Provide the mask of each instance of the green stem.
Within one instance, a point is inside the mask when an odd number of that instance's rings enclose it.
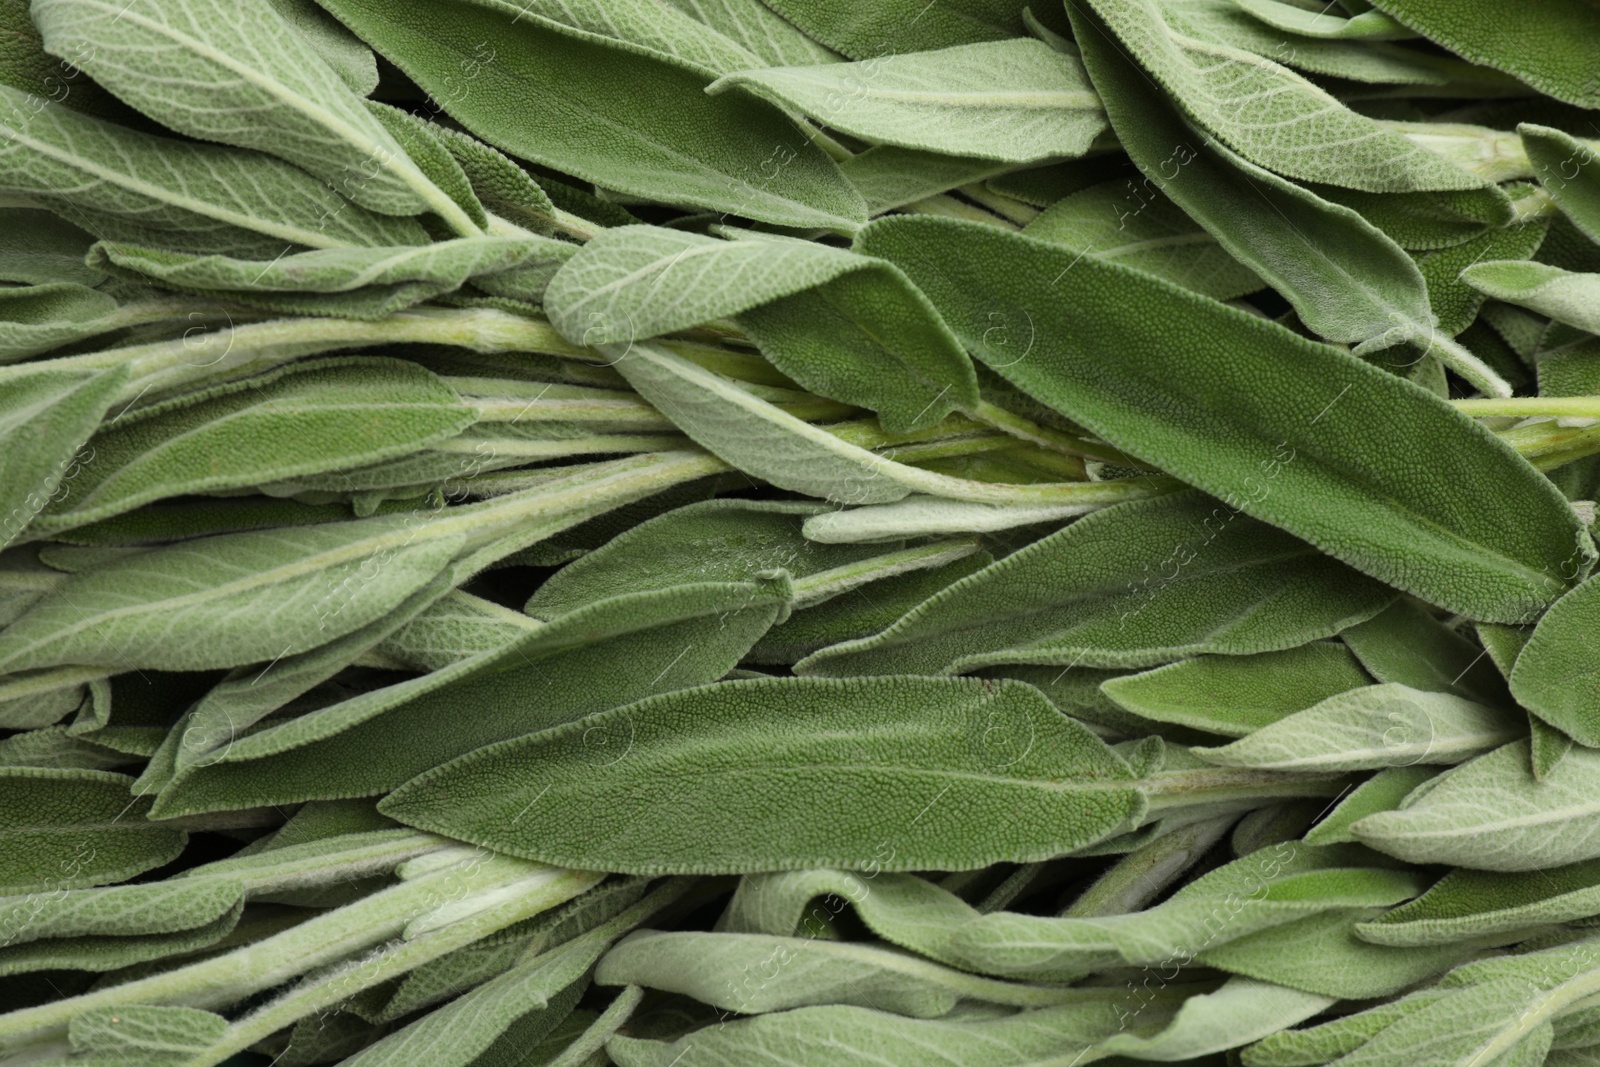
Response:
[[[1043,448],[1070,455],[1081,456],[1135,469],[1153,469],[1108,444],[1079,437],[1044,426],[986,401],[980,401],[979,406],[966,414],[972,419]]]
[[[572,899],[604,879],[603,873],[548,868],[509,884],[485,890],[477,901],[470,897],[453,903],[471,912],[457,921],[417,932],[413,921],[404,932],[405,939],[388,947],[377,957],[352,961],[332,975],[316,977],[231,1025],[219,1041],[186,1061],[186,1067],[208,1067],[310,1014],[329,1007],[375,985],[407,973],[424,964]]]
[[[1196,822],[1160,836],[1124,856],[1102,875],[1068,907],[1060,912],[1061,917],[1094,917],[1130,913],[1144,907],[1198,861],[1222,836],[1238,817],[1234,813],[1225,816]]]
[[[862,560],[806,576],[793,582],[793,606],[797,609],[817,604],[867,583],[901,574],[940,567],[971,555],[980,550],[981,546],[977,540],[971,538],[937,542]]]
[[[1492,398],[1510,398],[1513,392],[1512,387],[1492,368],[1455,339],[1436,331],[1428,335],[1416,337],[1416,343],[1423,349],[1424,355],[1434,355],[1447,367],[1455,372],[1475,388]]]
[[[312,354],[335,349],[403,343],[425,343],[459,347],[482,353],[537,352],[572,358],[598,358],[592,349],[570,344],[546,321],[484,308],[414,308],[375,322],[324,317],[268,321],[159,342],[115,348],[52,360],[49,365],[62,368],[100,368],[127,365],[131,378],[119,398],[124,403],[150,392],[196,384],[225,376],[256,372]],[[27,363],[0,368],[0,389],[8,378],[26,376],[41,364]]]
[[[400,935],[413,920],[447,902],[527,878],[536,865],[497,856],[483,863],[470,849],[460,848],[458,862],[377,892],[357,902],[320,914],[283,932],[234,951],[172,970],[0,1016],[0,1039],[30,1036],[61,1028],[82,1011],[122,1004],[161,1004],[209,1008],[223,1006]],[[576,874],[551,868],[553,885]]]
[[[1458,410],[1475,417],[1509,416],[1514,417],[1568,417],[1600,419],[1600,396],[1541,397],[1506,397],[1459,399],[1450,402]]]

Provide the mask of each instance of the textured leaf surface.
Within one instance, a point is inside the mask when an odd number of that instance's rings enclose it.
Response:
[[[925,9],[917,0],[893,0],[864,7],[847,0],[763,0],[772,9],[818,41],[852,58],[863,59],[877,56],[942,48],[961,44],[1019,36],[1024,32],[1019,6],[1006,0],[954,0]]]
[[[1337,642],[1314,642],[1280,651],[1238,656],[1209,656],[1181,661],[1138,674],[1108,679],[1100,688],[1117,705],[1142,718],[1237,737],[1243,736],[1335,695],[1367,684],[1369,680],[1354,657]]]
[[[46,365],[25,368],[5,380],[0,402],[0,486],[0,547],[13,541],[48,504],[69,472],[77,473],[79,450],[99,423],[127,379],[126,371],[119,368],[102,371],[68,369]]]
[[[423,190],[443,200],[397,143],[299,33],[268,3],[240,9],[214,0],[184,0],[136,3],[124,9],[105,0],[42,0],[30,8],[48,50],[73,61],[114,94],[177,131],[197,138],[267,152],[302,167],[362,206],[390,215],[413,214],[431,207]]]
[[[1600,331],[1600,274],[1578,273],[1545,264],[1526,261],[1505,260],[1479,263],[1466,267],[1461,276],[1464,281],[1489,297],[1510,302],[1592,333]]]
[[[1491,621],[1514,621],[1565,592],[1573,573],[1588,574],[1594,551],[1578,534],[1571,509],[1549,483],[1503,442],[1437,397],[1335,349],[1291,335],[1281,327],[1129,270],[1071,254],[1023,236],[948,220],[898,219],[875,221],[863,241],[869,250],[901,264],[976,355],[1008,379],[1118,446],[1373,575],[1450,609]],[[989,316],[998,307],[1018,331],[1031,322],[1034,350],[1021,360],[992,331]],[[1116,359],[1115,379],[1102,373],[1105,359]],[[1037,287],[1043,277],[1055,280],[1045,295]]]
[[[1032,38],[1018,38],[856,62],[757,69],[727,75],[709,87],[712,93],[734,89],[747,91],[864,140],[914,149],[1015,163],[1082,155],[1105,126],[1104,111],[1079,62]]]
[[[1574,225],[1592,240],[1600,241],[1600,160],[1592,148],[1564,131],[1540,125],[1524,124],[1518,130],[1523,146],[1542,185]]]
[[[121,881],[176,859],[187,838],[182,831],[146,822],[147,804],[129,795],[129,777],[102,771],[7,767],[0,771],[0,853],[0,887],[7,893],[50,893]]]
[[[119,418],[91,439],[94,457],[49,504],[30,529],[44,534],[107,518],[164,497],[253,486],[302,474],[364,465],[404,454],[465,429],[475,418],[451,388],[418,366],[396,360],[346,359],[305,363],[236,384],[198,402],[187,396]]]
[[[1194,750],[1203,759],[1226,766],[1244,766],[1283,770],[1363,770],[1423,763],[1440,764],[1457,763],[1515,739],[1522,731],[1520,719],[1449,694],[1426,692],[1392,683],[1351,689],[1265,726],[1229,745]]]
[[[727,674],[781,610],[787,591],[780,583],[708,582],[679,588],[614,597],[525,632],[517,639],[417,678],[363,692],[309,714],[224,742],[217,753],[189,765],[163,792],[158,802],[162,811],[202,811],[305,799],[376,795],[399,786],[408,779],[478,747],[566,723],[655,694],[706,684]],[[603,763],[627,751],[627,730],[598,729],[582,734],[581,743],[592,760]],[[464,717],[457,712],[469,702],[482,713]]]
[[[1480,180],[1350,109],[1311,82],[1275,62],[1210,39],[1185,23],[1182,7],[1165,9],[1152,0],[1089,0],[1092,7],[1141,64],[1198,124],[1255,164],[1290,177],[1376,191],[1396,192],[1420,189],[1466,189],[1482,184]],[[1330,143],[1340,146],[1337,152],[1325,151]]]
[[[1592,59],[1583,42],[1592,41],[1600,31],[1600,13],[1585,4],[1554,0],[1540,0],[1517,10],[1512,18],[1490,0],[1381,0],[1373,6],[1462,56],[1514,75],[1543,92],[1582,107],[1600,107],[1600,86],[1594,81]]]
[[[1420,945],[1449,943],[1487,935],[1519,931],[1554,922],[1566,922],[1600,913],[1600,864],[1592,860],[1533,872],[1517,873],[1453,870],[1417,899],[1360,926],[1359,935],[1372,942],[1389,945]]]
[[[624,192],[792,226],[852,230],[865,216],[865,206],[831,161],[774,107],[745,97],[704,95],[705,76],[640,50],[608,44],[605,38],[559,26],[535,14],[519,15],[513,7],[459,1],[431,6],[426,13],[402,12],[379,0],[328,0],[327,8],[409,75],[470,131],[502,150]]]
[[[658,227],[615,228],[593,239],[554,276],[544,298],[553,324],[573,342],[622,345],[747,311],[748,326],[779,369],[818,394],[880,410],[888,428],[896,431],[935,424],[954,408],[977,405],[977,385],[969,359],[933,309],[897,268],[882,261],[816,243],[754,235],[724,241]]]
[[[1149,183],[1154,185],[1215,237],[1226,251],[1280,291],[1312,330],[1332,341],[1361,342],[1393,332],[1429,337],[1434,323],[1423,277],[1408,255],[1354,210],[1327,200],[1248,161],[1190,126],[1116,45],[1107,29],[1082,6],[1069,8],[1084,46],[1084,61],[1106,104],[1112,126]]]
[[[0,185],[62,211],[77,224],[107,239],[137,239],[159,233],[155,243],[178,242],[185,250],[275,255],[288,244],[324,247],[421,243],[425,235],[413,220],[379,216],[347,202],[325,184],[282,161],[266,155],[182,142],[120,127],[40,99],[36,106],[10,87],[0,86],[4,117],[0,117]]]
[[[1590,579],[1558,601],[1542,618],[1519,655],[1511,675],[1512,690],[1521,704],[1583,745],[1600,746],[1600,666],[1595,653],[1595,636],[1600,630],[1600,581]]]
[[[634,984],[688,995],[719,1008],[746,1014],[829,1004],[857,1005],[919,1018],[934,1018],[948,1014],[962,998],[1021,1007],[1040,1007],[1091,999],[1096,993],[1004,982],[965,974],[906,953],[874,945],[745,933],[716,933],[645,931],[630,936],[610,950],[596,971],[596,982],[609,985]],[[766,971],[782,975],[782,982],[766,979]]]
[[[13,670],[75,662],[103,664],[110,667],[191,670],[264,661],[312,648],[377,619],[439,573],[464,545],[459,533],[439,538],[418,536],[416,519],[379,517],[349,523],[226,534],[140,552],[76,574],[0,635],[0,663]]]
[[[1214,513],[1210,500],[1185,493],[1105,509],[998,561],[921,603],[881,634],[820,651],[796,667],[801,673],[830,674],[955,673],[998,664],[1023,663],[1097,667],[1150,666],[1188,655],[1217,652],[1234,655],[1268,651],[1327,636],[1381,609],[1389,593],[1266,525],[1237,518],[1214,531],[1205,524]]]
[[[1264,284],[1255,273],[1228,254],[1200,225],[1159,192],[1146,188],[1131,189],[1127,183],[1111,182],[1097,185],[1057,202],[1023,229],[1028,235],[1132,267],[1221,300],[1231,299],[1259,289]]]
[[[1414,863],[1443,863],[1480,870],[1521,871],[1568,864],[1600,856],[1600,840],[1596,840],[1594,811],[1600,810],[1600,753],[1588,748],[1574,748],[1540,782],[1531,775],[1527,742],[1515,742],[1459,767],[1438,779],[1400,810],[1369,815],[1351,828],[1359,841]]]
[[[884,869],[960,868],[1053,855],[1117,831],[1139,816],[1145,804],[1127,765],[1084,728],[1059,715],[1034,689],[1017,683],[901,678],[852,680],[778,679],[732,682],[660,697],[477,752],[408,783],[381,805],[391,816],[520,855],[540,855],[562,863],[636,872],[777,870],[806,866],[864,866],[885,846],[894,852]],[[628,744],[624,756],[598,768],[586,739],[599,730]]]

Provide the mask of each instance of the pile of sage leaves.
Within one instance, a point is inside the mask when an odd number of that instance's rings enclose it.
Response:
[[[1600,5],[1590,0],[99,0],[0,0],[0,1063],[41,1067],[845,1067],[1072,1067],[1152,1061],[1212,1067],[1597,1067],[1600,1057],[1600,229]]]

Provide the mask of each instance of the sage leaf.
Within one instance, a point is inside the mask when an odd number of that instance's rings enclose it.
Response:
[[[961,157],[884,145],[875,145],[841,162],[840,169],[866,201],[869,215],[877,215],[1007,171],[1012,165],[988,159]]]
[[[304,651],[356,629],[389,611],[441,571],[464,547],[462,535],[422,536],[416,518],[377,517],[344,524],[226,534],[137,553],[75,574],[53,594],[45,597],[0,636],[0,665],[16,670],[76,662],[109,666],[186,670],[236,666]]]
[[[1296,842],[1288,842],[1244,856],[1189,883],[1162,903],[1148,909],[1117,915],[1054,918],[999,911],[966,922],[951,938],[951,950],[969,966],[981,967],[986,973],[1016,976],[1083,975],[1121,958],[1126,964],[1162,966],[1182,965],[1237,938],[1333,909],[1394,904],[1416,895],[1420,882],[1410,873],[1341,865],[1349,851],[1310,848]]]
[[[707,451],[780,487],[843,504],[870,504],[896,501],[916,492],[937,497],[987,503],[1035,505],[1102,505],[1170,492],[1173,486],[1165,480],[1133,479],[1104,483],[1001,484],[953,476],[900,463],[804,421],[661,345],[646,343],[601,346],[630,385]]]
[[[1077,517],[1098,509],[1094,504],[1022,505],[1007,506],[942,499],[936,497],[914,494],[893,503],[823,512],[807,520],[805,526],[806,537],[819,542],[834,544],[889,541],[907,537],[989,533],[1035,524],[1056,522]]]
[[[637,46],[700,72],[711,78],[756,65],[760,62],[757,56],[719,31],[669,3],[654,3],[649,0],[624,0],[608,5],[603,12],[549,0],[532,0],[527,6],[519,8],[525,15],[534,15],[587,33]]]
[[[1438,398],[1335,349],[1293,336],[1281,327],[1133,271],[1067,253],[1031,238],[949,220],[897,218],[875,221],[862,243],[903,266],[982,362],[1111,443],[1303,538],[1357,568],[1443,606],[1489,621],[1515,621],[1566,591],[1569,574],[1587,574],[1592,549],[1581,539],[1574,545],[1575,517],[1553,487],[1505,444]],[[989,313],[998,306],[1014,322],[1032,321],[1037,350],[1020,362],[990,331]],[[1104,352],[1116,352],[1122,375],[1113,383],[1098,368]],[[1395,448],[1428,461],[1397,465],[1379,460]],[[1502,509],[1511,497],[1521,500],[1514,530]],[[1046,301],[1037,294],[1040,277],[1055,279]],[[1362,436],[1381,425],[1382,443]],[[1161,338],[1179,336],[1184,345],[1163,344]],[[937,249],[941,263],[924,266]],[[1379,501],[1410,501],[1403,509]]]
[[[1286,18],[1333,32],[1327,36],[1277,27],[1231,0],[1178,0],[1184,22],[1201,35],[1294,69],[1360,83],[1422,87],[1448,86],[1468,96],[1506,91],[1517,84],[1514,79],[1488,68],[1474,66],[1457,57],[1341,34],[1339,29],[1346,20],[1330,11],[1291,10]],[[1288,6],[1278,0],[1259,0],[1252,8],[1263,8],[1272,17]],[[1416,36],[1412,31],[1402,30],[1408,36]]]
[[[1418,257],[1418,265],[1427,283],[1430,303],[1440,330],[1454,337],[1471,324],[1483,302],[1483,295],[1460,279],[1461,271],[1483,260],[1494,261],[1528,259],[1537,251],[1545,235],[1545,225],[1536,222],[1487,232],[1454,246],[1430,251]]]
[[[505,6],[456,0],[405,20],[379,0],[329,0],[324,6],[414,79],[470,131],[502,150],[620,191],[792,226],[851,231],[865,218],[865,206],[834,164],[775,108],[747,98],[705,96],[703,75],[635,48],[615,47],[598,36]],[[670,99],[676,132],[664,141],[656,102]],[[588,132],[601,125],[614,133],[597,139]]]
[[[448,126],[431,122],[426,124],[429,136],[454,158],[469,182],[473,193],[489,209],[511,221],[542,233],[552,228],[559,215],[555,204],[534,178],[516,162],[493,147]]]
[[[1043,858],[1105,837],[1137,819],[1146,804],[1127,765],[1085,729],[1062,716],[1033,689],[1017,683],[898,678],[853,680],[771,679],[734,682],[658,697],[469,755],[412,781],[386,798],[380,809],[408,824],[432,827],[515,854],[565,857],[576,864],[640,873],[794,869],[803,866],[864,866],[885,846],[893,853],[882,869],[972,868],[998,860]],[[625,743],[625,756],[597,768],[589,742],[599,731]],[[524,778],[517,770],[537,760],[538,774]],[[770,714],[775,700],[787,710],[780,720]]]
[[[48,938],[0,949],[0,975],[24,975],[47,971],[65,970],[102,973],[168,959],[212,947],[225,938],[238,932],[243,911],[242,903],[238,903],[213,921],[167,934],[80,936]],[[257,931],[247,924],[243,934],[249,936]]]
[[[804,605],[787,619],[774,625],[750,651],[746,662],[792,664],[825,646],[872,635],[942,588],[985,567],[993,558],[970,540],[938,543],[871,558],[855,565],[847,564],[796,583],[796,593],[827,597]]]
[[[1340,1062],[1355,1067],[1385,1062],[1386,1058],[1402,1053],[1422,1065],[1465,1065],[1477,1060],[1494,1061],[1522,1039],[1533,1043],[1532,1056],[1508,1056],[1502,1061],[1508,1064],[1541,1063],[1552,1039],[1551,1025],[1531,1003],[1543,990],[1527,979],[1507,977],[1456,990],[1390,1023]]]
[[[12,363],[49,351],[54,348],[115,329],[119,303],[109,295],[75,283],[53,282],[34,286],[0,289],[0,362]]]
[[[914,0],[891,0],[864,10],[843,0],[763,0],[768,6],[817,41],[851,58],[864,59],[878,56],[943,48],[963,44],[1021,36],[1024,31],[1019,6],[1006,0],[958,0],[923,11]]]
[[[92,935],[137,936],[172,933],[201,927],[227,916],[246,896],[259,897],[387,872],[408,859],[441,848],[443,840],[403,829],[337,836],[205,864],[159,882],[91,888],[60,887],[43,900],[34,895],[0,897],[0,917],[8,931],[7,943],[12,946],[35,940]],[[141,820],[131,819],[129,829],[136,828]]]
[[[1561,208],[1566,217],[1590,240],[1600,241],[1600,164],[1592,147],[1558,129],[1532,124],[1523,124],[1517,128],[1522,144],[1543,187]]]
[[[137,782],[134,791],[144,794],[164,790],[179,770],[214,757],[250,727],[331,678],[395,630],[406,626],[446,594],[447,576],[443,574],[406,599],[389,614],[338,639],[294,655],[283,656],[260,668],[255,665],[235,669],[191,706],[169,731]]]
[[[1243,766],[1282,770],[1361,770],[1426,763],[1445,764],[1460,762],[1511,741],[1521,733],[1521,723],[1514,717],[1446,693],[1431,693],[1392,683],[1351,689],[1269,724],[1228,745],[1193,750],[1204,760],[1226,766]]]
[[[30,9],[48,51],[68,57],[119,98],[183,134],[276,155],[322,179],[355,203],[382,214],[408,215],[431,209],[467,235],[478,231],[451,200],[431,184],[382,125],[272,5],[255,5],[242,12],[211,0],[138,4],[120,11],[104,0],[44,0]],[[240,112],[251,114],[248,124],[238,121]]]
[[[172,1062],[173,1055],[200,1053],[226,1030],[228,1020],[214,1013],[190,1007],[151,1005],[127,1005],[89,1010],[74,1017],[69,1025],[69,1039],[77,1058],[91,1059],[96,1053],[111,1054],[135,1064]]]
[[[1314,994],[1350,999],[1369,999],[1396,994],[1470,957],[1475,946],[1471,943],[1422,946],[1389,946],[1367,942],[1355,934],[1365,920],[1381,915],[1384,909],[1376,908],[1335,909],[1233,940],[1201,953],[1197,959],[1228,972]]]
[[[118,418],[89,441],[95,457],[49,502],[28,529],[40,536],[113,516],[165,497],[248,487],[298,475],[378,462],[460,433],[475,417],[449,386],[418,366],[396,360],[342,357],[337,360],[306,361],[210,390],[204,400],[185,395]],[[275,451],[266,445],[281,442]]]
[[[0,866],[0,889],[8,894],[51,893],[121,881],[163,865],[179,856],[188,836],[181,831],[146,821],[147,804],[129,795],[130,778],[106,771],[12,767],[0,769],[4,805],[0,809],[0,838],[4,843],[4,862]]]
[[[873,945],[747,933],[715,933],[640,931],[619,942],[602,959],[595,973],[595,982],[606,985],[633,984],[690,995],[713,1006],[747,1015],[815,1005],[850,1004],[920,1018],[934,1018],[948,1014],[963,998],[1027,1008],[1069,1004],[1096,996],[1075,990],[1007,982],[973,976],[901,952]],[[767,977],[769,972],[783,975],[781,983]]]
[[[1350,828],[1354,823],[1370,814],[1398,809],[1410,794],[1439,773],[1439,768],[1423,765],[1411,765],[1386,768],[1373,775],[1340,800],[1302,837],[1308,844],[1320,846],[1356,842]]]
[[[1297,1030],[1287,1030],[1267,1037],[1241,1051],[1241,1060],[1249,1067],[1311,1067],[1330,1062],[1359,1048],[1366,1040],[1391,1023],[1447,995],[1447,991],[1424,987],[1405,996],[1358,1013],[1340,1016],[1327,1022]]]
[[[371,95],[378,88],[379,78],[375,56],[363,43],[328,15],[311,0],[269,0],[285,22],[295,29],[318,55],[354,93],[363,97]]]
[[[772,66],[795,66],[837,60],[837,55],[757,0],[667,0],[671,5],[729,38],[766,64]]]
[[[385,1067],[422,1061],[448,1067],[470,1064],[505,1040],[515,1037],[513,1047],[523,1046],[544,1036],[570,1011],[584,990],[583,978],[605,947],[605,943],[586,936],[522,963],[446,1006],[415,1021],[344,1061],[355,1067]]]
[[[1600,582],[1590,579],[1556,602],[1540,620],[1517,658],[1511,677],[1512,692],[1523,706],[1582,745],[1600,745],[1600,676],[1593,656],[1587,646],[1600,615]]]
[[[322,182],[271,156],[164,138],[114,125],[41,99],[35,106],[15,90],[0,84],[0,135],[0,186],[62,212],[90,232],[115,240],[159,235],[154,244],[176,242],[189,251],[276,255],[287,244],[321,248],[361,245],[423,244],[426,235],[414,221],[375,214],[352,204]]]
[[[1244,978],[1232,978],[1215,992],[1189,998],[1166,1029],[1148,1037],[1131,1034],[1116,1034],[1100,1046],[1107,1052],[1142,1060],[1173,1061],[1186,1060],[1239,1046],[1285,1028],[1321,1012],[1335,999]]]
[[[1360,842],[1415,863],[1443,863],[1480,870],[1519,871],[1559,866],[1600,856],[1600,842],[1593,841],[1583,817],[1595,806],[1593,783],[1600,771],[1600,759],[1591,748],[1574,748],[1540,781],[1532,778],[1528,743],[1515,742],[1465,764],[1437,779],[1426,792],[1415,794],[1401,810],[1368,815],[1351,828]]]
[[[418,670],[433,671],[478,653],[501,647],[536,627],[539,620],[454,588],[397,627],[378,646],[381,652]]]
[[[1468,189],[1482,184],[1481,180],[1351,110],[1311,82],[1273,61],[1205,38],[1185,22],[1182,8],[1163,8],[1148,0],[1087,0],[1094,12],[1195,123],[1256,165],[1293,178],[1385,192],[1431,189]],[[1341,145],[1337,154],[1322,150],[1330,142]]]
[[[982,1063],[996,1067],[1034,1067],[1055,1062],[1092,1061],[1095,1044],[1119,1030],[1127,992],[1113,989],[1086,1003],[1003,1015],[987,1014],[965,1019],[912,1020],[887,1012],[852,1006],[811,1007],[760,1015],[691,1032],[671,1043],[619,1036],[606,1043],[607,1053],[622,1067],[690,1067],[731,1062],[747,1062],[776,1047],[806,1063],[857,1062],[869,1058],[888,1067],[911,1067],[931,1062]],[[1142,1011],[1138,1023],[1145,1028],[1157,1027],[1172,1014],[1170,993]]]
[[[784,571],[794,580],[869,559],[879,550],[875,547],[820,545],[801,536],[803,520],[824,510],[820,505],[734,500],[713,500],[674,509],[629,530],[564,568],[542,585],[524,607],[528,615],[549,622],[607,597],[712,582],[756,582]]]
[[[1505,705],[1507,694],[1502,678],[1493,668],[1493,653],[1479,647],[1435,618],[1431,612],[1412,601],[1401,598],[1376,617],[1344,631],[1342,639],[1369,673],[1380,682],[1401,684],[1418,690],[1446,692],[1484,704]]]
[[[819,869],[752,875],[742,878],[719,924],[719,930],[787,936],[819,936],[849,904],[870,930],[887,941],[948,964],[965,967],[964,958],[955,954],[952,944],[956,932],[981,914],[960,898],[922,878],[880,869],[893,856],[894,846],[887,845],[876,853],[864,873]]]
[[[279,311],[375,320],[459,287],[471,279],[511,272],[522,278],[542,267],[546,277],[571,255],[574,247],[542,237],[468,237],[415,247],[326,249],[282,256],[271,261],[240,260],[216,255],[200,256],[121,244],[98,244],[89,256],[96,266],[127,277],[151,280],[166,288],[218,296]]]
[[[802,67],[769,67],[726,74],[707,89],[713,94],[737,88],[867,141],[932,152],[1015,163],[1082,155],[1105,128],[1104,111],[1078,60],[1031,38],[1016,38],[894,56],[881,56],[855,63],[825,63]]]
[[[1123,505],[1092,514],[956,583],[915,608],[882,633],[821,651],[796,665],[799,673],[830,674],[956,673],[990,665],[1021,663],[1095,667],[1147,667],[1188,655],[1214,651],[1232,655],[1269,651],[1324,637],[1381,609],[1389,594],[1269,527],[1237,518],[1213,531],[1204,524],[1215,510],[1205,498],[1187,493]]]
[[[820,395],[877,409],[891,433],[934,425],[954,409],[977,407],[977,385],[969,359],[934,311],[897,268],[878,260],[810,242],[759,237],[721,241],[661,228],[625,227],[598,236],[558,271],[545,295],[552,324],[572,341],[625,344],[741,312],[771,361],[783,372]]]
[[[1299,316],[1314,331],[1331,341],[1388,344],[1411,338],[1447,355],[1451,366],[1487,393],[1509,396],[1510,388],[1469,353],[1451,345],[1437,333],[1422,274],[1398,246],[1352,210],[1330,202],[1243,159],[1212,138],[1203,139],[1150,87],[1148,78],[1113,45],[1110,32],[1086,10],[1069,8],[1085,44],[1084,61],[1107,106],[1111,124],[1145,176],[1215,237],[1225,250],[1274,286],[1294,305]]]
[[[1402,946],[1444,944],[1501,934],[1511,934],[1550,923],[1567,922],[1600,913],[1600,863],[1587,861],[1528,873],[1486,872],[1454,869],[1421,896],[1357,927],[1361,938],[1378,944]]]
[[[1320,38],[1370,40],[1398,40],[1418,36],[1415,32],[1379,10],[1369,10],[1346,17],[1326,11],[1311,12],[1281,0],[1232,0],[1235,4],[1270,26],[1286,31]]]
[[[174,814],[255,806],[263,796],[269,803],[381,794],[434,767],[481,746],[557,726],[660,693],[706,684],[727,674],[784,607],[788,592],[783,582],[708,582],[686,587],[611,597],[524,632],[519,638],[421,676],[357,694],[306,715],[220,740],[214,751],[180,769],[156,800],[157,810]],[[581,742],[590,758],[602,763],[628,751],[628,734],[602,728],[588,729]],[[493,714],[465,718],[450,711],[468,700],[496,709]],[[381,759],[369,754],[379,739],[408,736],[407,745],[382,745]]]
[[[94,239],[78,227],[48,211],[23,208],[1,209],[0,244],[0,280],[30,285],[63,282],[93,287],[106,280],[102,273],[88,267],[83,260]]]
[[[1558,267],[1527,261],[1507,260],[1475,263],[1461,271],[1462,280],[1487,296],[1510,302],[1592,333],[1600,330],[1600,312],[1595,311],[1595,300],[1600,294],[1600,275],[1565,271]]]
[[[1509,194],[1497,186],[1487,186],[1481,189],[1400,193],[1371,193],[1314,183],[1307,188],[1322,200],[1351,209],[1401,247],[1410,250],[1431,250],[1447,248],[1512,224],[1516,217],[1516,208]]]
[[[0,401],[0,441],[7,443],[0,464],[0,546],[11,543],[49,503],[68,474],[79,472],[78,453],[128,379],[125,368],[98,371],[53,367],[49,363],[27,368],[7,382],[4,397]]]
[[[1264,284],[1252,270],[1231,257],[1210,235],[1160,192],[1146,188],[1135,189],[1131,183],[1108,182],[1097,185],[1059,201],[1023,228],[1026,234],[1084,253],[1096,255],[1222,300],[1232,299],[1258,289]]]
[[[1328,698],[1366,685],[1369,680],[1354,657],[1338,643],[1318,641],[1278,651],[1232,656],[1205,656],[1184,660],[1141,673],[1110,678],[1099,685],[1102,692],[1119,707],[1140,718],[1240,738]]]
[[[1582,6],[1547,0],[1519,11],[1515,19],[1504,18],[1504,11],[1483,0],[1452,3],[1447,0],[1382,0],[1372,6],[1468,59],[1502,70],[1554,97],[1582,107],[1600,107],[1600,86],[1595,85],[1586,55],[1578,43],[1600,31],[1600,15]]]

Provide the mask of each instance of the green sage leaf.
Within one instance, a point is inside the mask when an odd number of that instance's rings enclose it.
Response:
[[[1017,683],[897,678],[860,680],[772,679],[731,682],[656,698],[480,751],[416,779],[385,799],[381,810],[409,824],[449,828],[450,834],[517,854],[562,857],[576,865],[635,872],[776,870],[823,865],[865,866],[886,845],[893,854],[882,869],[960,869],[1049,856],[1103,838],[1136,820],[1146,804],[1127,765],[1087,730],[1056,712],[1034,689]],[[597,732],[621,739],[626,754],[597,768],[590,742]]]
[[[852,231],[865,216],[865,206],[831,161],[774,107],[748,98],[705,96],[705,75],[640,49],[613,45],[607,39],[504,5],[458,0],[405,16],[380,0],[329,0],[324,6],[414,79],[469,130],[500,149],[620,191],[792,226]],[[670,101],[671,129],[661,124],[660,102]],[[603,139],[591,135],[598,126],[613,131]]]
[[[1437,397],[1332,348],[1294,336],[1281,327],[1132,271],[987,227],[938,219],[894,218],[873,223],[862,243],[902,266],[979,358],[1013,382],[1110,442],[1390,583],[1448,608],[1490,621],[1515,621],[1555,598],[1592,566],[1593,552],[1561,494],[1503,442]],[[1031,322],[1036,351],[1020,361],[993,331],[994,309],[1018,330]],[[1102,372],[1104,352],[1117,352],[1119,374],[1112,380]],[[1055,280],[1045,296],[1036,287],[1041,277]]]
[[[855,63],[826,63],[802,67],[770,67],[727,74],[709,87],[711,94],[738,88],[867,141],[932,152],[1015,163],[1082,155],[1105,128],[1104,111],[1078,60],[1031,38],[1018,38],[894,56],[882,56]]]
[[[1204,526],[1219,510],[1197,494],[1186,493],[1104,509],[1014,553],[928,599],[879,635],[823,650],[798,664],[800,673],[829,674],[955,673],[992,665],[1021,663],[1097,667],[1149,666],[1206,652],[1240,655],[1289,647],[1331,634],[1380,610],[1390,594],[1272,528],[1241,518]]]

